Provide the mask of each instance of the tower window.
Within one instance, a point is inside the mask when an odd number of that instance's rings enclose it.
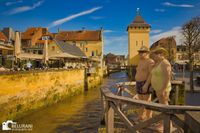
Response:
[[[52,51],[55,51],[55,46],[52,46]]]
[[[143,45],[143,39],[141,43],[142,43],[142,47]]]
[[[138,41],[136,41],[136,46],[138,46]]]
[[[94,56],[94,51],[92,51],[91,54],[91,56]]]

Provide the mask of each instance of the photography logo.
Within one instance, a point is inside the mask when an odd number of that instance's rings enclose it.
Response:
[[[33,129],[33,125],[31,124],[19,124],[16,122],[11,121],[13,120],[8,120],[2,123],[2,130],[5,131],[13,130],[14,131],[31,131]]]

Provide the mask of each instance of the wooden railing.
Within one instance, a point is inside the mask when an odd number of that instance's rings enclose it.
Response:
[[[106,126],[106,132],[109,133],[114,133],[114,115],[115,113],[119,116],[121,121],[123,121],[123,122],[126,127],[128,131],[136,133],[142,129],[148,127],[154,123],[156,123],[162,120],[164,121],[163,123],[164,129],[164,133],[170,133],[170,128],[171,128],[170,124],[171,122],[170,121],[174,122],[177,126],[181,128],[185,133],[189,130],[184,120],[181,119],[176,115],[179,114],[185,115],[186,111],[200,111],[200,107],[196,106],[185,106],[171,105],[167,105],[139,100],[132,98],[121,96],[122,94],[120,91],[120,86],[118,86],[118,92],[117,94],[113,94],[109,88],[101,88],[102,103],[104,108],[104,114]],[[130,106],[132,105],[140,107],[144,107],[147,109],[155,111],[160,112],[159,114],[143,122],[137,123],[139,124],[132,123],[126,115],[121,108],[121,104],[126,104]],[[125,90],[129,93],[131,93],[129,91]]]

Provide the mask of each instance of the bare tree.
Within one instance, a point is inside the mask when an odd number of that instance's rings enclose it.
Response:
[[[200,40],[200,16],[196,17],[192,19],[188,22],[183,25],[182,28],[182,33],[184,38],[183,45],[185,45],[187,49],[187,53],[189,60],[190,79],[190,90],[193,91],[194,91],[193,77],[193,73],[194,57],[194,53],[200,49],[200,42],[199,44]]]

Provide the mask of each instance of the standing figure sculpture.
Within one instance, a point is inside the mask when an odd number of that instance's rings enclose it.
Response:
[[[147,47],[146,46],[142,46],[138,51],[139,55],[139,63],[136,69],[136,76],[135,74],[136,85],[137,95],[139,100],[144,100],[150,102],[151,100],[151,88],[150,84],[148,84],[148,88],[147,90],[143,90],[143,87],[147,80],[152,69],[154,65],[154,61],[153,60],[149,58],[149,51]],[[146,108],[141,108],[139,112],[138,119],[137,117],[136,121],[143,121],[152,117],[152,111],[148,110],[144,109]]]
[[[143,90],[148,90],[148,87],[150,83],[156,93],[156,95],[158,99],[159,103],[163,104],[168,105],[170,90],[171,92],[171,77],[172,71],[170,62],[166,59],[167,53],[168,53],[166,49],[158,47],[159,48],[155,48],[155,50],[151,51],[153,60],[155,61],[155,65],[151,72],[151,73],[148,78],[148,80],[143,87]],[[156,128],[161,131],[163,131],[163,124],[161,121]],[[172,127],[172,124],[171,125]]]

